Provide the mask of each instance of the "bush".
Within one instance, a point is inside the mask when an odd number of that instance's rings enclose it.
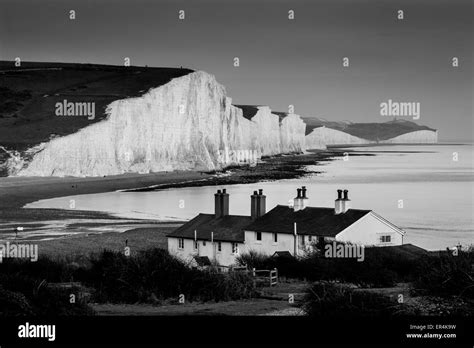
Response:
[[[101,302],[133,303],[138,302],[155,302],[170,298],[178,299],[180,294],[185,295],[186,300],[216,301],[225,300],[231,300],[251,297],[254,292],[253,280],[249,275],[237,273],[224,274],[213,271],[203,271],[191,268],[176,258],[170,255],[166,250],[156,248],[140,252],[136,255],[128,257],[118,252],[105,251],[91,260],[92,264],[91,268],[80,276],[80,280],[96,289],[96,301]]]
[[[135,255],[126,257],[123,253],[104,250],[102,253],[91,255],[82,265],[64,260],[54,260],[47,258],[40,258],[37,262],[9,259],[0,264],[0,286],[4,285],[0,294],[0,302],[5,310],[0,313],[40,313],[46,315],[58,315],[89,314],[90,310],[84,302],[77,300],[75,306],[70,306],[69,297],[71,291],[46,286],[49,282],[53,283],[75,281],[79,281],[88,286],[94,288],[94,300],[98,302],[125,303],[135,303],[139,302],[154,303],[169,299],[178,299],[179,295],[184,294],[186,301],[221,301],[248,298],[256,294],[252,277],[244,273],[233,273],[225,274],[214,271],[204,271],[193,269],[164,250],[156,248],[139,252]]]
[[[440,255],[423,257],[416,269],[417,274],[417,278],[414,283],[416,289],[426,294],[442,296],[457,296],[474,299],[474,274],[473,270],[474,260],[474,251],[459,251],[457,256],[452,255],[449,251]]]
[[[366,287],[384,287],[393,286],[401,277],[397,274],[398,269],[394,267],[395,263],[391,260],[376,253],[367,255],[363,262],[359,262],[355,259],[341,258],[325,258],[318,253],[309,254],[304,257],[299,258],[289,257],[279,257],[275,258],[251,251],[249,253],[243,254],[237,259],[238,263],[242,265],[246,265],[250,268],[263,269],[270,269],[277,268],[280,276],[291,278],[311,280],[333,280],[351,282]]]
[[[91,315],[95,312],[79,299],[74,303],[70,303],[70,295],[69,291],[49,288],[46,281],[20,274],[2,274],[0,281],[0,316],[55,316],[66,315],[70,316],[75,315]]]
[[[275,259],[269,256],[259,252],[253,251],[255,250],[250,250],[248,253],[244,253],[237,256],[236,261],[239,266],[246,266],[250,270],[254,268],[257,269],[273,269],[275,264],[276,264]]]
[[[308,315],[325,318],[332,317],[340,317],[381,316],[389,316],[394,314],[400,310],[400,305],[386,296],[379,293],[375,293],[364,291],[355,291],[352,286],[322,281],[313,284],[308,290],[303,301],[303,307]]]

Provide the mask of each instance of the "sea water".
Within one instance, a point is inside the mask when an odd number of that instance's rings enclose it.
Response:
[[[295,196],[297,187],[306,186],[310,206],[333,207],[338,189],[348,189],[353,209],[370,209],[406,231],[405,243],[411,243],[430,250],[443,249],[449,246],[474,244],[473,198],[474,194],[473,153],[473,144],[440,144],[436,145],[399,145],[347,148],[347,155],[313,166],[309,166],[308,170],[321,172],[304,178],[251,184],[230,185],[225,187],[230,195],[230,213],[237,215],[250,215],[250,196],[254,190],[264,189],[267,211],[278,204],[288,205]],[[70,200],[74,199],[76,209],[110,212],[125,217],[156,219],[191,219],[199,213],[213,213],[215,191],[225,186],[208,186],[141,192],[116,192],[82,195],[44,200],[28,204],[28,208],[50,208],[69,209]]]

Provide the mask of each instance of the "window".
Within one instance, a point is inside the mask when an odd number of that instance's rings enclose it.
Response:
[[[391,236],[389,235],[384,235],[380,237],[380,242],[383,243],[390,243],[391,241]]]
[[[232,243],[232,253],[234,254],[238,254],[238,243]]]
[[[308,236],[308,242],[311,243],[312,241],[312,236]]]
[[[256,239],[257,241],[261,241],[262,239],[262,233],[260,232],[256,232]]]
[[[203,246],[206,246],[206,241],[203,241]]]
[[[222,250],[222,246],[221,242],[218,242],[217,245],[218,252],[221,252]]]
[[[196,241],[194,241],[194,249],[197,250],[198,248],[198,242]]]
[[[178,248],[180,249],[184,249],[184,240],[183,238],[179,238],[178,241]]]
[[[278,234],[277,233],[273,233],[273,237],[274,243],[277,243],[278,241]]]

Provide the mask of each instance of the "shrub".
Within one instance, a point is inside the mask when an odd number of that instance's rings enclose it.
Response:
[[[254,292],[253,280],[249,275],[236,273],[225,274],[214,271],[203,271],[191,268],[176,258],[170,255],[166,250],[156,248],[140,252],[136,255],[128,257],[118,252],[105,251],[92,259],[92,265],[89,271],[82,273],[80,280],[96,289],[96,301],[101,302],[122,302],[126,303],[145,302],[154,302],[170,298],[177,298],[182,293],[187,300],[216,301],[251,297]]]
[[[91,315],[95,312],[79,299],[74,303],[70,303],[70,295],[69,291],[49,288],[46,281],[16,273],[18,274],[2,274],[0,281],[0,316],[32,316],[55,316],[66,315],[70,316],[75,315]]]
[[[474,299],[474,274],[473,270],[474,260],[474,251],[459,251],[457,257],[448,252],[437,255],[427,256],[421,259],[416,270],[417,274],[417,278],[414,283],[415,288],[426,294],[442,296],[459,296],[467,298]]]
[[[257,269],[273,269],[276,263],[274,258],[259,252],[251,250],[249,252],[241,254],[236,258],[236,261],[239,266],[246,266],[250,270],[254,268]]]
[[[331,317],[342,317],[379,316],[389,316],[395,314],[399,309],[399,305],[388,297],[379,293],[375,293],[364,291],[355,291],[352,286],[322,281],[315,283],[308,289],[303,301],[303,307],[307,314],[311,316],[326,318]]]

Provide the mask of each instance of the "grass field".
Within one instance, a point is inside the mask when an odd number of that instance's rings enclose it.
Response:
[[[125,247],[125,242],[128,241],[128,245],[132,254],[138,251],[155,247],[167,249],[167,244],[166,235],[181,225],[174,223],[162,223],[161,226],[152,228],[137,228],[121,233],[106,233],[94,235],[66,238],[37,242],[40,255],[56,257],[65,257],[73,259],[79,257],[84,257],[92,253],[96,253],[100,252],[104,249],[115,251],[123,251]]]

